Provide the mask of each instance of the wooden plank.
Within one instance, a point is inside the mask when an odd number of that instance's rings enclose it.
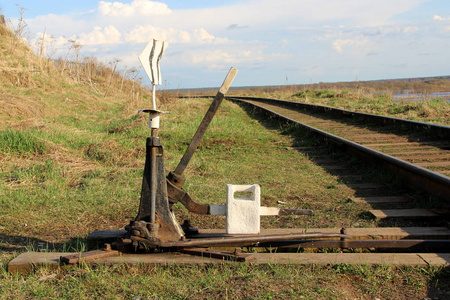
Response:
[[[418,165],[422,167],[450,167],[450,161],[439,161],[437,162],[423,162],[415,163]]]
[[[438,156],[426,156],[428,157],[420,156],[406,156],[402,157],[396,157],[409,162],[413,162],[417,164],[421,164],[422,163],[426,164],[429,163],[440,162],[444,164],[445,166],[445,163],[449,162],[450,157],[446,156],[436,157]]]
[[[415,157],[396,157],[398,158],[411,163],[425,165],[431,164],[428,166],[441,166],[445,167],[450,165],[450,160],[449,162],[450,157],[428,157],[419,156]]]
[[[414,154],[406,152],[407,153],[397,153],[391,154],[394,156],[398,158],[400,158],[404,160],[435,160],[439,159],[448,160],[450,159],[450,151],[445,152],[447,153],[432,154],[434,153],[425,153],[425,152]]]
[[[448,254],[444,255],[438,254],[433,255],[427,254],[405,253],[275,253],[254,253],[255,260],[250,263],[255,264],[265,264],[269,263],[284,264],[301,264],[306,265],[313,264],[324,265],[344,263],[354,265],[373,265],[426,266],[430,264],[448,266],[450,259]],[[194,264],[198,265],[223,264],[223,260],[205,257],[176,253],[154,253],[150,254],[125,254],[118,257],[102,258],[89,264],[106,265],[122,264],[142,266],[161,265],[190,265]],[[63,255],[74,254],[77,253],[31,252],[27,252],[21,254],[10,262],[8,266],[8,272],[24,274],[31,272],[37,267],[45,267],[51,269],[57,269],[61,267],[59,263],[59,257]]]
[[[217,259],[187,255],[188,254],[172,253],[155,253],[153,254],[128,254],[115,257],[103,258],[95,261],[87,262],[87,264],[96,264],[109,265],[121,263],[131,264],[168,265],[175,264],[179,265],[186,264],[207,264],[214,263]],[[51,269],[56,269],[60,267],[60,257],[68,255],[76,255],[80,253],[38,252],[25,252],[13,259],[8,265],[8,273],[16,273],[25,274],[33,271],[35,267],[45,267]],[[221,260],[217,260],[218,262],[222,262]]]
[[[398,209],[376,210],[370,210],[370,214],[371,212],[375,217],[380,219],[393,217],[406,218],[419,218],[423,217],[427,218],[434,217],[439,217],[439,214],[431,210],[425,209],[419,209],[415,208],[417,209]]]
[[[450,262],[450,254],[446,253],[420,253],[422,254],[418,254],[422,259],[426,261],[428,265],[439,266],[444,265],[448,265]]]
[[[437,148],[432,148],[428,149],[428,148],[424,149],[421,147],[416,147],[416,149],[407,148],[407,149],[402,148],[392,149],[384,149],[383,152],[389,154],[397,156],[402,156],[421,155],[427,156],[430,155],[449,155],[449,150],[445,150]],[[424,147],[428,147],[430,146],[426,146]],[[406,150],[404,151],[401,150]]]
[[[351,238],[355,240],[358,239],[424,239],[446,239],[450,238],[450,229],[446,227],[388,227],[384,228],[380,227],[378,228],[347,228],[347,234],[351,235]]]
[[[382,197],[359,197],[350,198],[353,202],[358,203],[367,203],[371,204],[388,203],[400,203],[409,202],[410,198],[403,196],[386,196]]]
[[[393,146],[395,147],[400,146],[404,146],[415,147],[423,149],[427,148],[428,149],[434,147],[446,147],[450,146],[450,144],[446,143],[434,142],[398,142],[396,143],[378,143],[366,144],[363,146],[372,147]],[[429,145],[427,146],[423,147],[425,146],[423,145]]]
[[[35,252],[26,252],[21,254],[12,260],[8,265],[8,272],[12,274],[17,273],[26,274],[33,271],[35,266],[41,267],[42,266],[47,266],[51,269],[57,268],[59,266],[59,262],[60,256],[72,253],[57,253]]]
[[[274,255],[264,253],[256,255],[256,259],[255,264],[275,263],[282,264],[305,264],[303,265],[312,264],[323,265],[336,264],[365,265],[376,265],[417,266],[425,266],[429,264],[425,261],[417,254],[387,253],[389,254],[381,253],[304,253],[300,254],[294,253],[288,253],[278,256],[278,254]],[[442,262],[442,265],[448,265],[448,263]]]

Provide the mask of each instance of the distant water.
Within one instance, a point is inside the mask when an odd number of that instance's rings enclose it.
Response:
[[[404,90],[402,94],[397,94],[393,96],[393,101],[395,102],[408,101],[423,101],[435,99],[440,99],[445,100],[450,103],[450,92],[442,92],[426,94],[416,93],[412,93],[408,90]]]

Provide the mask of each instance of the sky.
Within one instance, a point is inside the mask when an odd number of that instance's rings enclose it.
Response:
[[[76,53],[68,51],[72,42],[81,45],[80,54],[85,57],[93,56],[105,64],[119,61],[119,68],[127,75],[132,68],[139,70],[144,84],[150,86],[148,78],[137,57],[151,39],[165,40],[170,43],[161,60],[162,88],[171,89],[210,87],[219,87],[230,67],[236,67],[239,72],[232,86],[257,86],[303,84],[322,82],[358,81],[450,75],[450,0],[213,0],[168,0],[164,1],[134,0],[104,1],[86,0],[69,1],[53,0],[0,0],[0,8],[11,26],[17,26],[20,8],[24,9],[22,14],[27,26],[24,35],[32,49],[37,49],[44,36],[46,55],[51,58],[65,57],[69,52],[69,58],[73,58]]]

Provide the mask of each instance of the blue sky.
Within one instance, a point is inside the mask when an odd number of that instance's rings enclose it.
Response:
[[[228,69],[233,66],[240,69],[233,86],[276,85],[342,81],[386,79],[450,75],[450,0],[253,0],[213,1],[209,0],[175,1],[124,0],[120,1],[0,0],[0,9],[14,27],[19,16],[17,5],[27,9],[24,15],[27,25],[25,36],[32,48],[36,48],[39,41],[45,35],[47,56],[52,58],[65,57],[71,40],[82,45],[81,55],[95,57],[105,63],[118,59],[122,70],[142,69],[137,57],[151,38],[167,40],[169,44],[160,65],[165,88],[175,89],[180,88],[213,87],[220,85]],[[149,82],[146,75],[141,71],[145,83]]]

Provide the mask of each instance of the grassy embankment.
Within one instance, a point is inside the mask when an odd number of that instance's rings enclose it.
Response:
[[[450,91],[450,76],[433,78],[356,82],[345,82],[266,87],[232,88],[230,93],[234,95],[255,97],[272,98],[334,107],[347,110],[382,115],[387,115],[392,117],[450,126],[450,103],[442,99],[425,97],[423,101],[407,101],[393,102],[393,94],[402,94],[405,90],[411,93],[422,94],[426,96],[433,93]],[[187,91],[193,95],[210,95],[214,93],[212,89]]]
[[[8,275],[6,271],[7,262],[23,251],[35,250],[40,246],[57,251],[86,250],[85,235],[96,229],[121,229],[137,212],[143,162],[145,138],[149,135],[146,118],[135,113],[138,108],[147,107],[149,93],[130,81],[125,81],[105,66],[82,64],[56,68],[51,61],[38,59],[3,27],[0,38],[1,55],[0,138],[0,298],[131,298],[138,295],[147,298],[199,299],[216,297],[223,298],[282,298],[325,299],[364,298],[419,299],[448,290],[449,274],[447,268],[407,268],[336,265],[325,267],[312,265],[304,266],[229,264],[218,266],[158,267],[150,269],[123,266],[94,268],[86,266],[56,271],[41,269],[27,276]],[[225,183],[243,184],[256,183],[261,184],[263,205],[276,206],[278,200],[286,201],[286,207],[311,208],[316,211],[315,217],[267,217],[263,219],[263,227],[294,227],[307,229],[312,227],[373,226],[375,221],[360,217],[366,206],[347,202],[350,191],[339,185],[339,180],[316,165],[304,155],[290,147],[315,144],[304,132],[269,121],[254,119],[234,103],[224,102],[186,172],[187,182],[185,187],[196,201],[207,203],[225,203]],[[166,169],[174,169],[208,106],[210,101],[195,99],[170,99],[162,107],[172,113],[164,116],[160,133],[165,149]],[[199,228],[224,228],[224,218],[191,215],[178,205],[174,208],[179,219],[188,218]]]
[[[415,80],[401,80],[365,82],[335,83],[308,85],[265,88],[237,89],[233,92],[243,96],[251,96],[271,98],[315,104],[334,107],[342,109],[361,112],[388,116],[405,119],[450,126],[450,103],[444,100],[429,98],[425,101],[413,101],[393,102],[393,94],[399,94],[404,90],[409,90],[415,93],[420,93],[425,95],[438,92],[446,92],[450,91],[450,77],[438,78]]]

